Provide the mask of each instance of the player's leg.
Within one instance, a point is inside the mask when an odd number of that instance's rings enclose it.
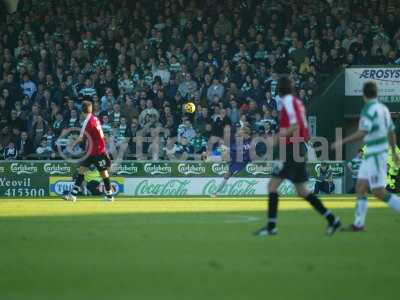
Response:
[[[301,197],[308,201],[315,210],[320,214],[325,217],[328,223],[327,234],[330,235],[334,234],[339,227],[341,226],[340,219],[336,217],[331,211],[327,209],[319,198],[315,194],[310,192],[306,186],[305,182],[300,183],[294,183],[296,190],[297,194]]]
[[[353,225],[352,223],[348,229],[355,232],[359,231],[363,231],[365,227],[366,218],[368,210],[368,200],[367,196],[369,185],[368,180],[361,178],[357,180],[355,188],[357,197],[355,211],[354,220]]]
[[[385,189],[387,181],[387,154],[382,154],[372,157],[370,160],[374,162],[375,164],[374,172],[371,172],[370,185],[372,193],[379,199],[384,201],[390,207],[397,212],[400,212],[400,200],[398,196],[389,192]]]
[[[259,236],[266,236],[273,235],[277,234],[277,224],[278,206],[279,200],[278,189],[284,179],[279,177],[272,177],[268,184],[268,195],[269,199],[268,204],[268,218],[266,226],[263,227],[255,232],[254,231],[254,235]]]
[[[99,172],[103,180],[105,192],[105,199],[109,201],[113,201],[114,199],[111,187],[111,183],[110,176],[108,170],[103,170]]]
[[[370,181],[371,173],[376,166],[371,164],[371,158],[367,159],[364,159],[361,164],[360,167],[357,180],[355,184],[355,189],[357,200],[356,198],[356,203],[354,219],[353,223],[344,229],[344,231],[351,231],[356,232],[363,231],[365,227],[365,223],[368,209],[368,202],[367,195],[369,186],[372,181]]]
[[[231,177],[237,174],[245,168],[247,164],[247,162],[234,162],[229,165],[229,171],[224,174],[224,178],[222,182],[217,189],[217,191],[213,194],[210,196],[215,197],[223,190],[223,189],[226,185],[230,177]]]
[[[295,186],[297,194],[301,197],[308,201],[315,210],[327,219],[328,225],[326,233],[330,235],[334,234],[341,225],[340,219],[335,217],[323,204],[321,200],[313,193],[309,191],[306,185],[308,179],[308,175],[306,169],[306,162],[294,162],[291,166],[291,170],[289,178]]]
[[[82,165],[79,168],[78,173],[75,179],[74,184],[69,194],[64,197],[65,200],[74,201],[76,201],[78,193],[80,192],[82,184],[84,180],[84,175],[87,170],[87,167]]]
[[[276,228],[277,222],[278,207],[279,201],[278,189],[284,179],[276,177],[271,179],[268,185],[268,195],[269,199],[268,210],[268,221],[267,226],[269,231],[270,231]]]
[[[111,182],[109,173],[109,169],[111,166],[111,161],[108,155],[107,154],[103,154],[98,156],[95,164],[103,180],[105,192],[105,200],[109,201],[113,201],[114,199],[111,187]]]
[[[382,187],[383,188],[376,188],[372,189],[372,192],[374,196],[388,204],[389,208],[390,207],[397,212],[400,212],[400,198],[396,195],[387,191],[386,189]]]
[[[211,194],[211,197],[217,197],[218,195],[223,189],[226,185],[229,179],[232,175],[233,174],[229,171],[225,173],[223,179],[222,183],[220,184],[215,192],[216,193]]]

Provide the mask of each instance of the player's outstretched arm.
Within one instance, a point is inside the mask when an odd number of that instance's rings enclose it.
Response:
[[[331,146],[331,149],[334,150],[347,143],[353,142],[355,141],[362,140],[365,136],[367,133],[366,131],[358,130],[356,132],[350,135],[342,140],[338,140],[334,142]]]

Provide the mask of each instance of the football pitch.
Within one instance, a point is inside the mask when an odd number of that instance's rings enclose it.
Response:
[[[367,231],[363,233],[339,233],[332,237],[324,236],[325,221],[312,210],[307,203],[294,198],[280,201],[279,235],[267,238],[254,237],[250,234],[265,223],[266,200],[259,198],[233,198],[211,199],[195,198],[137,199],[119,198],[113,203],[106,203],[98,198],[84,199],[74,203],[49,198],[33,200],[0,200],[0,300],[108,300],[127,299],[150,300],[191,300],[216,299],[220,300],[287,299],[359,300],[376,299],[396,299],[400,277],[400,216],[388,209],[385,204],[372,200],[370,206]],[[346,225],[352,220],[354,203],[352,198],[325,198],[327,206],[339,215]]]

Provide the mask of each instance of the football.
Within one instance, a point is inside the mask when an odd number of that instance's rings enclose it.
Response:
[[[191,114],[195,112],[196,108],[195,104],[193,102],[189,102],[185,104],[184,108],[186,112]]]

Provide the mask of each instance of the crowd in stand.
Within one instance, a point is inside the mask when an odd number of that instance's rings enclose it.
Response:
[[[141,159],[166,159],[168,153],[219,156],[221,147],[207,146],[210,136],[222,136],[225,128],[250,127],[256,136],[267,136],[276,132],[279,103],[276,93],[277,80],[281,74],[287,74],[295,84],[297,95],[308,107],[324,82],[340,69],[349,65],[386,64],[400,64],[400,6],[398,1],[352,0],[335,1],[309,0],[233,0],[219,1],[203,0],[117,1],[34,0],[20,2],[18,11],[0,20],[0,150],[4,159],[22,159],[32,157],[53,158],[58,156],[57,149],[67,151],[65,147],[71,135],[67,128],[79,128],[83,120],[79,104],[86,98],[94,102],[94,112],[100,119],[110,150],[126,146],[126,155],[134,157],[138,154],[138,135],[144,138],[141,147]],[[156,154],[151,145],[154,129],[164,129],[158,134],[160,146]],[[186,114],[182,106],[189,101],[196,103],[196,112],[192,115]],[[166,146],[173,136],[172,148]]]

